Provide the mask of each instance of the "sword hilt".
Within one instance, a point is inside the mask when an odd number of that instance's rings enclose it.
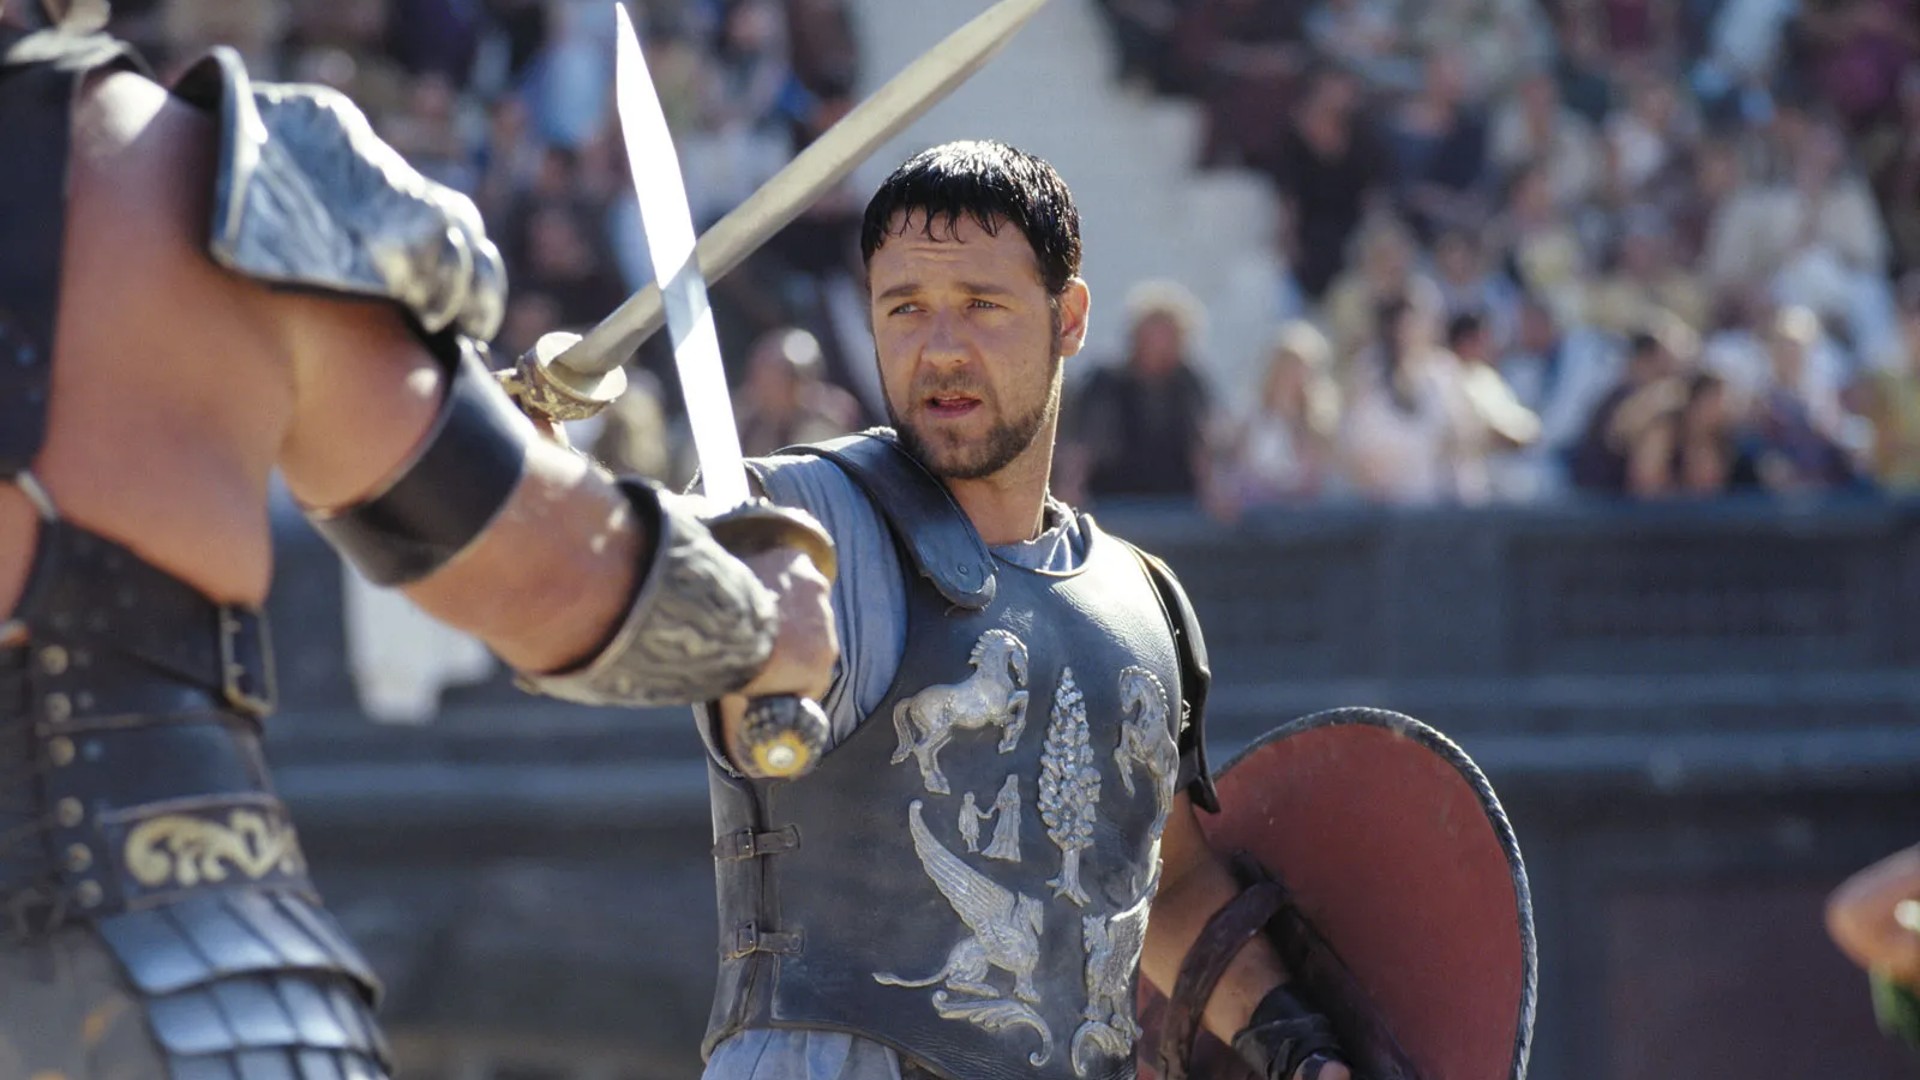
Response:
[[[812,771],[828,748],[831,730],[826,714],[816,702],[796,695],[771,695],[750,700],[739,729],[736,764],[751,776],[762,779],[793,779]],[[829,535],[808,515],[758,499],[728,511],[705,522],[715,540],[734,555],[746,557],[784,546],[805,553],[830,583],[837,574],[837,553]]]
[[[555,361],[582,339],[579,334],[553,332],[544,335],[509,368],[496,373],[502,385],[520,408],[533,418],[556,424],[590,418],[619,398],[627,390],[627,379],[624,371],[618,364],[603,374],[585,375]]]

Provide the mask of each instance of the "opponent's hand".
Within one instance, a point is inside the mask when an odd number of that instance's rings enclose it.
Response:
[[[759,675],[730,700],[743,710],[746,698],[792,694],[819,701],[830,686],[839,651],[828,581],[807,555],[793,548],[781,547],[742,559],[776,597],[779,623],[772,653]]]

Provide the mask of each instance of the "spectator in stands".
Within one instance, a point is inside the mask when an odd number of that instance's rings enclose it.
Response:
[[[1340,393],[1333,375],[1331,348],[1326,338],[1310,322],[1295,320],[1283,325],[1274,342],[1260,393],[1249,413],[1236,419],[1221,438],[1208,507],[1217,517],[1233,521],[1246,509],[1315,500],[1328,492],[1334,480],[1334,441],[1340,418]]]
[[[1569,489],[1568,460],[1592,416],[1621,376],[1621,355],[1606,338],[1577,323],[1569,324],[1558,318],[1555,307],[1537,295],[1522,299],[1516,347],[1500,361],[1500,370],[1518,400],[1541,420],[1540,438],[1530,447],[1501,457],[1496,464],[1495,485],[1504,497],[1520,499],[1556,496]]]
[[[1572,208],[1591,194],[1600,170],[1600,152],[1596,130],[1584,117],[1562,103],[1560,92],[1550,72],[1542,68],[1530,72],[1520,80],[1514,93],[1496,109],[1489,140],[1492,163],[1501,176],[1510,178],[1527,169],[1541,170],[1555,208]]]
[[[1121,365],[1095,369],[1078,389],[1062,427],[1069,432],[1059,456],[1063,490],[1075,492],[1074,504],[1115,496],[1176,496],[1195,499],[1206,485],[1206,438],[1210,407],[1205,383],[1189,356],[1203,311],[1196,297],[1176,283],[1156,281],[1137,285],[1127,304],[1130,313],[1129,352]]]
[[[1861,130],[1893,102],[1901,75],[1909,65],[1920,58],[1920,7],[1911,0],[1806,0],[1800,22],[1811,50],[1813,83],[1822,98],[1853,131]]]
[[[455,85],[442,73],[430,70],[415,77],[404,112],[387,117],[384,127],[386,140],[417,169],[429,178],[468,195],[478,192],[481,177],[460,130],[460,99]]]
[[[1318,0],[1308,9],[1304,27],[1308,41],[1324,58],[1360,76],[1374,92],[1407,92],[1418,88],[1421,74],[1419,65],[1404,51],[1399,19],[1393,5],[1382,0]]]
[[[1505,465],[1510,457],[1537,444],[1542,430],[1539,417],[1521,402],[1498,368],[1495,337],[1487,320],[1478,312],[1461,312],[1450,317],[1447,333],[1448,347],[1459,367],[1461,388],[1469,416],[1462,456],[1462,471],[1472,478],[1462,489],[1484,497],[1513,501],[1531,496],[1531,487],[1508,487],[1504,482],[1510,478]]]
[[[1389,127],[1398,197],[1402,212],[1424,243],[1446,229],[1480,230],[1489,218],[1493,176],[1489,161],[1487,122],[1470,97],[1462,55],[1443,45],[1426,58],[1422,89],[1398,108]]]
[[[1464,94],[1478,102],[1508,91],[1522,73],[1549,60],[1553,43],[1541,6],[1534,0],[1432,0],[1418,4],[1401,4],[1402,18],[1409,18],[1412,30],[1411,47],[1429,57],[1440,51],[1457,51]]]
[[[1357,359],[1353,390],[1340,435],[1340,451],[1345,473],[1355,490],[1368,500],[1397,505],[1425,505],[1484,500],[1488,494],[1483,460],[1477,456],[1479,432],[1463,389],[1457,357],[1437,345],[1437,310],[1431,305],[1396,297],[1379,307],[1377,340]]]
[[[1627,108],[1611,115],[1605,125],[1605,136],[1615,157],[1621,183],[1628,198],[1639,198],[1646,186],[1676,161],[1683,158],[1698,134],[1697,123],[1682,101],[1674,81],[1663,74],[1650,71],[1637,74],[1628,85]]]
[[[1920,269],[1920,61],[1910,64],[1902,78],[1897,110],[1866,137],[1861,148],[1861,155],[1889,233],[1898,270],[1904,273]]]
[[[1872,465],[1873,478],[1886,491],[1906,495],[1920,493],[1920,272],[1907,274],[1901,290],[1902,344],[1895,362],[1875,371],[1866,379],[1864,409],[1875,431]]]
[[[1712,312],[1709,292],[1699,278],[1672,258],[1671,231],[1663,215],[1656,208],[1642,205],[1627,212],[1610,270],[1588,287],[1584,322],[1600,331],[1623,336],[1658,319],[1664,313],[1678,317],[1697,333],[1707,330]]]
[[[593,325],[627,297],[618,272],[574,207],[547,203],[533,209],[527,223],[525,262],[519,287],[547,294],[558,300],[560,316],[559,328],[585,328]]]
[[[1723,290],[1757,283],[1778,288],[1782,301],[1828,309],[1839,292],[1855,284],[1864,285],[1863,277],[1884,276],[1887,266],[1886,236],[1871,193],[1863,181],[1845,170],[1844,149],[1837,129],[1822,123],[1807,138],[1788,181],[1770,184],[1746,183],[1730,197],[1710,228],[1705,269],[1709,282]]]
[[[1753,424],[1757,441],[1757,466],[1762,483],[1774,493],[1791,493],[1835,490],[1854,486],[1861,477],[1843,443],[1843,417],[1836,400],[1822,400],[1807,391],[1808,357],[1819,336],[1818,319],[1802,307],[1783,310],[1773,324],[1768,340],[1773,380],[1757,401]]]
[[[1418,248],[1411,232],[1399,219],[1384,213],[1371,218],[1355,240],[1356,259],[1326,291],[1321,310],[1333,344],[1337,370],[1344,372],[1354,354],[1377,335],[1380,305],[1418,294],[1423,302],[1439,303],[1432,282],[1417,270]]]
[[[1614,104],[1612,82],[1608,75],[1605,43],[1593,21],[1582,16],[1578,5],[1559,5],[1555,23],[1554,76],[1565,104],[1593,125],[1602,125]]]
[[[1359,86],[1353,76],[1329,67],[1315,73],[1281,140],[1273,178],[1297,226],[1299,261],[1294,270],[1301,289],[1309,299],[1319,301],[1343,266],[1348,243],[1388,174],[1388,165],[1374,135],[1360,114]]]
[[[765,335],[752,349],[746,365],[746,376],[738,394],[738,425],[743,452],[749,457],[765,456],[792,445],[837,437],[855,429],[860,419],[860,407],[851,394],[825,380],[825,365],[819,340],[804,330],[790,328]]]
[[[1503,347],[1513,340],[1518,314],[1518,291],[1503,271],[1489,264],[1480,234],[1451,229],[1438,237],[1433,252],[1434,281],[1441,304],[1441,316],[1450,321],[1459,316],[1472,316],[1490,337],[1489,345]]]
[[[1709,497],[1756,488],[1760,482],[1753,451],[1739,439],[1724,379],[1710,371],[1695,370],[1673,384],[1673,394],[1660,396],[1658,411],[1635,433],[1629,452],[1627,492],[1637,498]]]
[[[1583,314],[1589,269],[1586,251],[1576,227],[1554,201],[1546,168],[1539,164],[1517,172],[1509,186],[1505,208],[1488,232],[1500,253],[1509,276],[1521,290],[1536,295],[1562,321],[1575,321]]]
[[[1661,334],[1649,329],[1636,332],[1629,341],[1625,367],[1620,380],[1604,395],[1589,418],[1570,456],[1570,478],[1576,488],[1594,494],[1619,496],[1628,493],[1629,459],[1647,425],[1668,413],[1684,394],[1678,379],[1683,366],[1683,355],[1690,361],[1692,352],[1670,325]]]
[[[1201,157],[1202,166],[1243,164],[1259,167],[1274,160],[1279,131],[1271,120],[1281,112],[1274,105],[1292,99],[1302,60],[1302,6],[1293,0],[1181,0],[1173,30],[1173,49],[1181,83],[1205,105],[1207,126]]]

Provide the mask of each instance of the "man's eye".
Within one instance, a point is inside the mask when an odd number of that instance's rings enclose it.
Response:
[[[917,304],[909,302],[901,304],[895,307],[888,312],[889,315],[896,315],[913,313],[920,310]]]
[[[973,299],[970,306],[981,309],[996,309],[1001,306],[985,299]]]

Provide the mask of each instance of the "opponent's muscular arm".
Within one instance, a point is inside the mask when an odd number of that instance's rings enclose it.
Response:
[[[1231,872],[1207,842],[1194,815],[1191,799],[1184,793],[1176,797],[1162,837],[1160,890],[1152,905],[1142,959],[1142,971],[1156,987],[1171,998],[1184,959],[1212,916],[1242,891]],[[1230,1046],[1249,1024],[1262,1000],[1288,977],[1278,955],[1263,937],[1256,937],[1241,950],[1224,973],[1205,1008],[1204,1022],[1207,1029]],[[1322,1066],[1314,1080],[1348,1080],[1350,1071],[1343,1065],[1331,1063]]]

